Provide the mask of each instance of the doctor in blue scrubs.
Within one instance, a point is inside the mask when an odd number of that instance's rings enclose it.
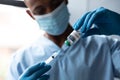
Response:
[[[22,49],[18,51],[13,55],[8,74],[7,78],[9,79],[7,80],[114,80],[114,76],[120,78],[120,41],[116,39],[113,39],[107,36],[101,35],[92,35],[87,37],[81,38],[70,46],[68,46],[64,43],[67,38],[67,36],[74,30],[72,29],[80,30],[78,29],[82,27],[82,29],[83,33],[87,33],[87,31],[91,29],[90,28],[83,25],[87,25],[86,21],[90,19],[91,21],[93,23],[97,25],[96,18],[103,18],[109,14],[114,12],[107,10],[108,14],[104,14],[101,9],[97,10],[97,14],[101,13],[103,13],[99,15],[104,17],[98,17],[96,16],[91,20],[89,14],[95,12],[95,11],[87,13],[77,22],[76,22],[75,26],[71,27],[69,23],[69,19],[70,15],[67,7],[68,1],[66,0],[24,0],[26,5],[29,9],[26,11],[32,18],[38,22],[40,29],[44,30],[45,31],[44,35],[41,35],[38,40],[29,46]],[[50,63],[46,64],[45,62],[53,53],[58,53],[57,57],[53,59]],[[107,29],[108,28],[104,27],[107,31],[110,27]],[[120,27],[120,25],[118,25],[114,27]],[[113,27],[113,32],[115,32]],[[98,30],[102,32],[99,28]]]

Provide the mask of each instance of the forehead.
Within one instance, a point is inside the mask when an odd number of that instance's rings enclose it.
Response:
[[[24,0],[26,4],[27,5],[31,6],[35,4],[36,3],[43,4],[56,3],[64,0]]]
[[[24,0],[27,6],[29,7],[35,5],[37,3],[41,4],[45,3],[48,3],[52,0]]]
[[[27,5],[28,9],[29,7],[32,11],[38,6],[44,6],[51,5],[55,5],[62,2],[63,1],[65,0],[24,0],[26,5]]]
[[[51,2],[53,0],[25,0],[29,3],[31,3],[31,4],[36,2],[47,3]]]

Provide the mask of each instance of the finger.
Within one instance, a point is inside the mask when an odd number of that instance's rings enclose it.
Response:
[[[86,31],[90,29],[95,22],[96,20],[97,22],[99,18],[100,19],[102,16],[104,12],[105,9],[102,7],[98,9],[97,8],[96,12],[93,13],[90,18],[87,25],[86,30]],[[100,15],[101,17],[99,17]]]
[[[100,12],[104,10],[108,10],[106,8],[102,7],[99,8],[95,10],[98,12]]]
[[[50,70],[51,66],[50,65],[46,65],[45,67],[37,71],[30,76],[31,79],[35,80],[40,77],[40,76],[44,74],[49,70]]]
[[[84,23],[81,28],[81,32],[83,33],[86,32],[87,28],[87,25],[90,18],[96,11],[93,11],[89,13],[86,17]]]
[[[87,12],[87,13],[83,15],[80,19],[77,20],[77,22],[75,22],[74,26],[72,27],[76,30],[80,29],[83,24],[86,17],[90,12]]]
[[[43,75],[37,80],[48,80],[50,76],[48,75]]]
[[[43,63],[38,63],[30,67],[24,72],[24,76],[29,76],[35,72],[39,70],[45,66],[45,65],[44,61]]]

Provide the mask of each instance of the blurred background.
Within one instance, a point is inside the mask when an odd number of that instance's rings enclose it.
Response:
[[[6,74],[7,69],[10,62],[10,58],[12,54],[13,53],[18,49],[31,43],[38,38],[38,37],[40,33],[40,32],[36,23],[37,22],[35,22],[25,13],[25,9],[24,8],[14,7],[15,6],[0,5],[0,80],[5,80],[4,78]]]
[[[0,0],[0,80],[5,80],[6,74],[7,74],[7,70],[9,66],[11,58],[11,55],[15,53],[14,52],[24,46],[26,46],[30,44],[36,40],[39,36],[40,35],[43,33],[39,28],[36,22],[33,20],[27,15],[25,10],[26,10],[24,3],[21,1],[4,0]],[[120,9],[119,4],[120,4],[120,0],[69,0],[69,4],[68,6],[71,14],[70,23],[73,25],[78,18],[79,20],[79,16],[80,18],[82,14],[86,13],[86,12],[97,8],[101,6],[103,6],[116,12],[120,13]]]

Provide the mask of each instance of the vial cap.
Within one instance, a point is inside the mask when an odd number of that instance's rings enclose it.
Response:
[[[65,43],[67,46],[71,46],[70,42],[67,40],[66,39]]]

